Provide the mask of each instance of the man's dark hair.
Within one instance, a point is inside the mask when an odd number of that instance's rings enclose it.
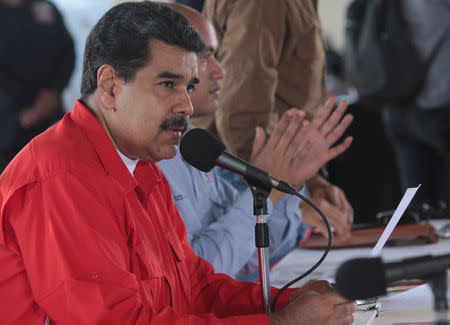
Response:
[[[199,53],[207,49],[201,37],[184,16],[165,5],[147,1],[141,2],[128,2],[120,4],[112,8],[99,20],[90,33],[87,39],[85,48],[81,86],[81,99],[85,100],[97,89],[97,73],[99,68],[105,64],[111,65],[125,82],[133,80],[137,71],[149,63],[151,56],[149,45],[149,40],[159,40],[171,45],[177,46],[191,52]]]

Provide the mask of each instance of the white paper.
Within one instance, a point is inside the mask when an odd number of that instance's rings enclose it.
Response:
[[[396,294],[391,295],[387,297],[381,298],[381,311],[393,311],[411,309],[419,308],[423,308],[427,307],[432,308],[434,303],[433,292],[428,284],[423,284],[412,289]],[[447,291],[447,300],[450,300],[450,286]]]
[[[369,311],[356,311],[354,314],[354,323],[353,321],[352,325],[370,325],[373,321],[375,318],[377,314],[377,311],[373,310]]]
[[[406,209],[417,191],[419,189],[420,185],[415,188],[408,188],[395,211],[388,224],[380,237],[380,238],[375,246],[372,250],[369,255],[371,257],[377,257],[380,253],[386,242]]]

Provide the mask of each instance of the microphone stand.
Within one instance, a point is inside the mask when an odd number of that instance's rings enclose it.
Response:
[[[270,245],[269,234],[269,228],[267,222],[268,209],[267,208],[267,199],[272,188],[264,184],[259,183],[255,185],[251,183],[246,179],[254,198],[253,210],[256,218],[255,233],[255,244],[258,250],[259,279],[261,288],[262,299],[266,314],[271,314],[271,296],[269,270],[269,261],[268,250]]]
[[[434,310],[435,318],[434,325],[447,325],[449,324],[447,315],[448,311],[448,305],[446,296],[447,292],[447,271],[442,271],[433,276],[428,280],[429,284],[432,289],[434,296]]]

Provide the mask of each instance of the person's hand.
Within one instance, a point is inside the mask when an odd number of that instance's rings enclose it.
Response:
[[[333,108],[336,102],[336,98],[330,97],[323,107],[319,109],[311,123],[305,122],[298,135],[294,144],[297,148],[295,158],[299,167],[296,177],[290,179],[291,185],[299,188],[301,184],[315,175],[321,166],[330,160],[333,159],[348,149],[352,141],[352,137],[346,137],[343,142],[335,145],[336,141],[340,138],[353,120],[352,115],[347,114],[342,118],[346,110],[348,105],[347,101],[342,101],[333,112]]]
[[[355,303],[347,301],[336,293],[326,281],[315,281],[295,290],[291,294],[290,301],[288,305],[280,311],[268,315],[269,319],[271,325],[308,325],[312,324],[319,325],[349,325],[354,321],[353,313],[356,309]]]
[[[340,188],[328,182],[321,176],[316,175],[306,182],[306,184],[311,196],[311,201],[317,205],[324,213],[328,219],[331,226],[335,227],[336,235],[343,240],[350,238],[350,229],[353,222],[353,210],[344,193]],[[325,236],[327,236],[326,227],[321,218],[315,210],[305,203],[301,202],[300,206],[302,213],[302,222],[315,227]]]
[[[334,228],[334,233],[340,240],[348,240],[351,236],[351,223],[348,222],[348,216],[344,212],[324,198],[314,199],[310,198],[317,207],[324,213],[328,220],[330,226]],[[300,207],[302,218],[301,222],[306,225],[313,227],[322,235],[326,238],[328,238],[328,232],[325,224],[321,216],[307,203],[301,200]]]
[[[335,143],[342,135],[352,121],[352,116],[348,114],[341,119],[348,105],[345,100],[332,112],[336,99],[331,97],[327,102],[318,112],[315,118],[310,122],[304,119],[305,113],[294,109],[286,111],[266,145],[264,145],[264,133],[258,127],[252,151],[251,162],[257,167],[267,171],[277,178],[288,181],[292,186],[299,188],[305,181],[313,176],[323,164],[339,155],[349,147],[352,141],[352,137],[347,137],[343,142],[333,147]]]
[[[324,280],[311,280],[301,287],[295,288],[291,293],[289,299],[290,302],[299,296],[309,291],[314,291],[320,293],[334,292],[335,290],[328,281]]]
[[[268,172],[274,176],[282,179],[286,175],[295,173],[299,165],[291,162],[296,149],[292,142],[296,137],[304,121],[305,113],[306,112],[292,108],[283,114],[282,118],[278,124],[276,129],[265,145],[265,133],[261,127],[257,127],[251,155],[250,162],[257,167]],[[274,190],[270,192],[270,197],[274,205],[284,194]]]
[[[49,116],[57,107],[59,94],[56,90],[44,89],[39,94],[36,101],[33,105],[22,110],[19,119],[20,124],[24,129],[29,128],[37,124],[42,120]]]

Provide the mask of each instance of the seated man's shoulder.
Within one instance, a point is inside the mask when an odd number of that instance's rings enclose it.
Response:
[[[70,173],[74,175],[92,175],[104,172],[96,153],[89,141],[81,130],[65,126],[60,124],[68,123],[63,120],[50,128],[29,142],[16,156],[1,175],[0,182],[9,184],[11,187],[14,184],[18,187],[34,182],[38,182],[64,173]]]

